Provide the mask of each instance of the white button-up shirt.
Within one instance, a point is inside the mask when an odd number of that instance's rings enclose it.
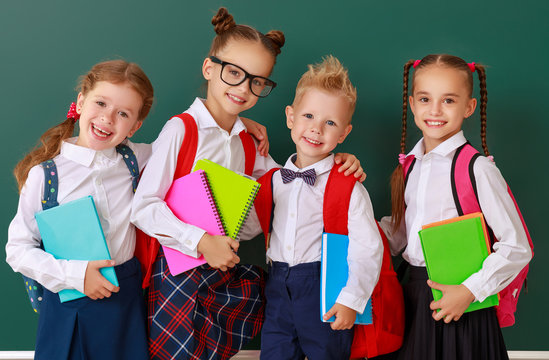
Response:
[[[406,247],[402,257],[413,266],[426,266],[418,233],[423,225],[459,216],[452,193],[450,175],[453,158],[457,149],[467,141],[461,131],[456,134],[425,155],[423,139],[419,141],[410,153],[415,156],[416,162],[409,175],[405,193],[405,200],[407,207],[405,215],[405,225],[395,234],[391,236],[390,225],[390,217],[383,218],[381,224],[389,237],[392,253],[396,254]],[[529,261],[532,255],[524,229],[514,203],[507,191],[507,185],[500,172],[493,162],[481,155],[474,163],[474,169],[480,206],[487,223],[498,240],[493,247],[494,251],[484,262],[481,270],[462,282],[473,294],[479,302],[487,297],[504,289]]]
[[[279,171],[273,175],[273,188],[274,214],[269,247],[267,254],[268,258],[274,261],[284,262],[292,266],[304,263],[320,261],[323,229],[323,208],[324,194],[329,174],[334,164],[334,155],[302,169],[297,168],[290,157],[284,167],[294,171],[303,171],[314,168],[317,176],[314,186],[307,185],[300,177],[284,185]],[[348,213],[349,245],[348,253],[349,275],[348,281],[339,296],[336,302],[362,313],[379,277],[383,251],[383,246],[375,220],[372,206],[368,193],[362,184],[357,182],[352,192]]]
[[[134,198],[132,217],[132,222],[146,233],[158,239],[161,244],[191,256],[198,257],[197,248],[198,243],[205,231],[195,226],[182,222],[173,214],[164,201],[165,196],[171,185],[176,168],[178,155],[185,135],[185,126],[180,118],[172,118],[166,123],[158,137],[153,144],[153,153],[149,162],[141,177],[139,186]],[[198,129],[198,141],[197,150],[193,166],[201,159],[208,159],[235,172],[244,173],[245,167],[245,159],[244,150],[238,133],[246,128],[238,117],[230,133],[224,130],[218,125],[205,106],[202,100],[197,98],[186,112],[196,120]],[[253,176],[257,178],[273,167],[279,167],[270,156],[264,158],[256,151],[256,156]]]
[[[114,148],[98,151],[75,145],[76,137],[63,142],[60,154],[54,158],[58,172],[58,190],[57,201],[61,204],[89,195],[93,197],[111,257],[119,265],[134,257],[135,241],[135,228],[130,222],[131,204],[133,195],[131,175],[122,157]],[[37,165],[30,170],[27,180],[21,191],[17,212],[8,229],[8,242],[6,246],[7,262],[14,270],[34,279],[51,291],[56,292],[65,289],[75,289],[83,293],[87,261],[67,260],[58,260],[39,248],[41,237],[34,217],[35,213],[42,211],[42,203],[44,187],[44,173],[41,166]],[[147,144],[137,144],[124,142],[134,150],[140,169],[145,165],[151,153],[151,146]]]

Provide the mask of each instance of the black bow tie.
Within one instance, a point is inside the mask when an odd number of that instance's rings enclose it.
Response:
[[[303,181],[309,185],[313,186],[315,182],[316,178],[316,174],[315,169],[310,169],[303,172],[296,172],[290,169],[282,168],[280,170],[282,178],[284,184],[288,183],[292,181],[298,177],[303,179]]]

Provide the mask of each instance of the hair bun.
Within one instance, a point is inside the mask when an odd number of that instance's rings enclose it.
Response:
[[[236,24],[233,17],[228,11],[225,7],[220,7],[216,15],[212,18],[211,22],[214,26],[214,30],[218,35],[223,33],[227,31],[236,26]]]
[[[275,50],[277,56],[281,51],[280,49],[284,46],[285,42],[285,37],[282,31],[276,30],[272,30],[267,33],[264,35],[272,41],[274,50]]]

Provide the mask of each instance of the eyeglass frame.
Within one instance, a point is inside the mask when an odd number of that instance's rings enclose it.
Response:
[[[250,79],[248,83],[251,93],[256,96],[263,98],[268,96],[277,85],[277,83],[270,79],[262,76],[254,75],[249,73],[241,67],[235,64],[221,60],[215,56],[209,56],[209,59],[214,63],[218,64],[222,66],[220,74],[220,79],[228,85],[233,86],[237,86],[241,84],[247,80],[245,79]],[[242,71],[245,75],[241,81],[236,84],[232,84],[228,82],[222,77],[223,71],[226,65],[234,66]],[[252,88],[252,80],[255,78],[259,78],[268,81],[272,84],[270,91],[265,95],[261,96],[256,94]]]

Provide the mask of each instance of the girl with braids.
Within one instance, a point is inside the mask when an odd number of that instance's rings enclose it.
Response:
[[[35,359],[148,359],[145,307],[141,289],[141,273],[139,263],[134,256],[135,228],[130,222],[131,204],[135,184],[125,157],[133,158],[142,169],[151,153],[151,146],[147,144],[134,144],[128,140],[141,126],[153,103],[153,88],[148,78],[138,65],[121,60],[98,63],[81,79],[77,103],[73,103],[65,121],[47,131],[40,138],[41,144],[17,164],[14,172],[20,191],[18,211],[8,229],[7,261],[13,269],[39,282],[45,288],[38,323]],[[41,238],[34,215],[44,208],[66,203],[89,195],[93,196],[112,260],[85,261],[56,259],[40,248]],[[64,289],[76,289],[88,297],[61,303],[57,292]],[[100,268],[114,266],[120,286],[114,286],[100,274]],[[79,119],[79,136],[72,137],[76,120]],[[57,196],[56,200],[48,196],[50,187]]]
[[[208,55],[202,64],[202,74],[208,83],[206,99],[197,98],[185,113],[172,118],[166,124],[154,144],[151,159],[141,178],[133,203],[132,221],[147,234],[158,239],[159,243],[194,257],[202,254],[208,263],[176,276],[172,275],[167,267],[163,251],[159,249],[152,268],[148,298],[149,351],[152,359],[227,359],[234,355],[260,331],[263,319],[263,297],[264,275],[260,267],[249,265],[240,265],[237,250],[240,243],[226,236],[212,236],[200,228],[184,223],[174,216],[163,200],[174,179],[187,173],[180,161],[188,152],[192,154],[190,170],[199,159],[208,159],[234,171],[251,175],[257,178],[273,167],[279,167],[270,156],[263,157],[252,147],[252,162],[250,167],[242,133],[246,128],[239,116],[241,112],[253,107],[260,97],[266,97],[276,85],[269,77],[285,40],[282,31],[272,31],[264,34],[249,26],[237,24],[225,8],[220,8],[212,20],[216,34]],[[353,157],[348,157],[349,166],[354,165],[347,171],[361,170]],[[196,142],[187,142],[185,136],[193,130]]]
[[[487,98],[485,68],[478,64],[468,64],[460,58],[449,55],[429,55],[420,60],[410,60],[404,67],[403,117],[400,164],[392,175],[392,218],[382,218],[382,225],[388,234],[393,255],[405,248],[402,256],[408,264],[409,281],[404,285],[406,309],[406,326],[404,343],[398,354],[398,359],[508,359],[507,353],[494,307],[463,313],[472,301],[481,301],[505,288],[529,261],[532,255],[527,236],[513,200],[508,193],[507,184],[489,154],[486,144],[486,108]],[[422,225],[459,216],[451,186],[453,159],[467,141],[461,130],[463,122],[472,115],[477,105],[477,100],[473,97],[473,72],[477,72],[480,83],[480,105],[482,146],[486,157],[480,155],[473,164],[479,203],[487,223],[498,241],[493,245],[493,251],[484,262],[482,268],[459,285],[437,284],[428,279],[418,232]],[[423,137],[406,157],[406,146],[407,108],[408,102],[413,113],[416,126],[422,131]],[[438,301],[433,301],[431,288],[441,290],[444,296]],[[408,98],[408,79],[411,68],[414,69],[410,96]],[[406,180],[403,170],[415,156],[415,161],[406,173]]]

